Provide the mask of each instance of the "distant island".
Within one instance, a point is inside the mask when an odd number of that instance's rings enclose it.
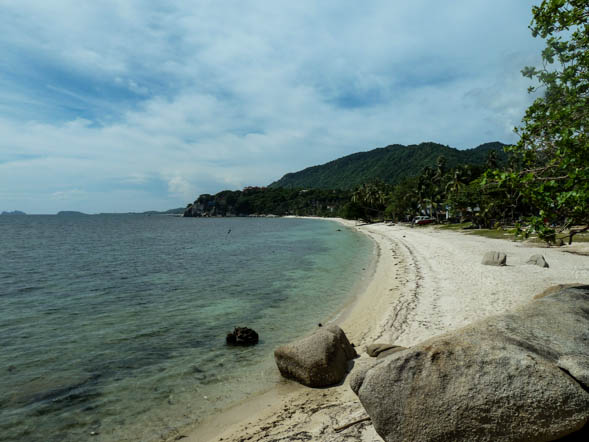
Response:
[[[9,216],[14,215],[26,215],[26,213],[18,210],[13,210],[15,211],[2,211],[0,214],[1,215],[5,215]]]
[[[61,211],[56,214],[58,216],[86,216],[87,214],[77,211]]]
[[[77,211],[59,211],[55,216],[89,216],[112,215],[149,215],[147,216],[156,215],[181,215],[185,212],[185,208],[176,208],[163,211],[157,211],[153,210],[141,212],[126,212],[122,213],[112,212],[103,212],[95,214],[88,214],[83,212]]]
[[[157,211],[153,210],[149,211],[141,212],[141,214],[148,215],[182,215],[186,209],[183,207],[179,208],[170,209],[165,211]]]

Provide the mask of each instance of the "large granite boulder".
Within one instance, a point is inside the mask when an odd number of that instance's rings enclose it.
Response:
[[[536,254],[530,257],[526,262],[526,264],[528,264],[535,265],[540,267],[547,268],[549,267],[549,265],[543,256],[544,255]]]
[[[500,266],[506,266],[506,254],[502,252],[491,251],[486,253],[483,257],[482,263],[483,265]]]
[[[534,301],[512,312],[480,321],[462,329],[433,338],[352,373],[350,384],[370,416],[377,432],[387,441],[553,441],[580,430],[589,420],[589,285],[566,289]]]
[[[348,361],[358,356],[341,328],[335,325],[329,326],[320,328],[311,335],[279,347],[274,352],[275,360],[282,376],[295,380],[304,385],[311,387],[323,387],[336,384],[343,380],[348,370]]]

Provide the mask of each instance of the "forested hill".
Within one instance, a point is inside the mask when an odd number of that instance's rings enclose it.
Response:
[[[273,188],[332,189],[351,189],[368,182],[378,179],[390,184],[398,184],[405,178],[416,176],[427,166],[435,168],[438,157],[443,155],[446,159],[448,169],[463,164],[471,164],[484,165],[490,151],[496,151],[498,163],[505,163],[506,155],[503,150],[504,144],[499,142],[486,143],[472,149],[461,150],[435,143],[428,142],[417,145],[391,145],[369,151],[352,154],[321,165],[307,168],[301,171],[287,174],[269,186]]]

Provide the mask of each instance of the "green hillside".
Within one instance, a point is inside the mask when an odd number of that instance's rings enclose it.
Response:
[[[405,178],[418,176],[426,165],[434,168],[438,157],[443,155],[447,160],[447,167],[451,168],[463,164],[471,164],[484,165],[490,151],[496,151],[500,163],[506,162],[506,155],[503,150],[504,144],[499,142],[485,143],[473,149],[460,150],[435,143],[428,142],[417,145],[393,145],[364,152],[355,153],[321,165],[310,167],[298,172],[286,174],[279,180],[268,186],[272,188],[337,189],[352,189],[362,184],[378,179],[391,184],[398,184]]]

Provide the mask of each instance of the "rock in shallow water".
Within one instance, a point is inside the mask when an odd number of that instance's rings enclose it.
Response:
[[[510,313],[493,317],[464,328],[426,341],[352,373],[350,384],[370,416],[377,432],[387,441],[549,441],[558,439],[581,429],[589,419],[589,286],[568,289],[532,302]]]
[[[348,361],[358,356],[341,328],[335,325],[319,328],[311,335],[288,344],[278,347],[274,354],[276,363],[283,377],[293,379],[302,384],[311,387],[323,387],[336,384],[343,380],[348,370]]]
[[[235,327],[233,332],[229,333],[226,338],[226,342],[228,345],[243,346],[248,346],[257,344],[259,339],[258,333],[252,329],[245,327]]]

